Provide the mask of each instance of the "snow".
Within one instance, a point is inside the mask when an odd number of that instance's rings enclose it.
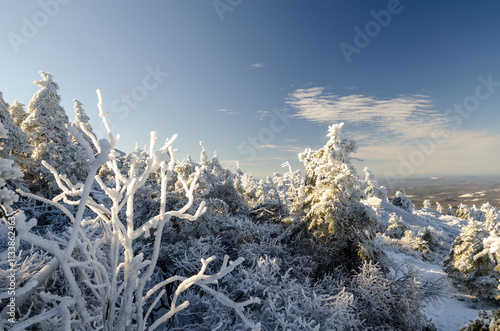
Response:
[[[458,330],[472,320],[476,319],[481,310],[488,310],[497,308],[482,302],[476,302],[475,298],[460,291],[453,287],[446,273],[443,269],[441,263],[441,259],[437,259],[431,262],[422,260],[419,256],[409,254],[388,248],[386,252],[390,261],[394,261],[396,265],[406,264],[418,267],[420,270],[424,279],[431,279],[442,278],[442,282],[443,293],[437,301],[427,302],[424,311],[425,315],[436,325],[437,329],[445,331]],[[404,222],[413,228],[423,230],[429,226],[443,233],[442,237],[451,243],[464,227],[468,225],[470,221],[452,216],[442,214],[430,209],[416,210],[411,214],[387,202],[375,197],[371,197],[363,201],[375,209],[382,220],[388,220],[393,213],[402,218]]]
[[[427,303],[424,312],[427,317],[430,318],[439,330],[448,331],[454,330],[455,331],[477,317],[480,310],[490,308],[482,305],[480,309],[470,307],[470,302],[465,294],[460,293],[454,288],[446,277],[446,274],[438,263],[430,263],[403,253],[387,251],[390,259],[400,264],[408,264],[416,266],[421,270],[424,279],[432,279],[444,277],[443,287],[444,289],[444,295],[437,301]]]

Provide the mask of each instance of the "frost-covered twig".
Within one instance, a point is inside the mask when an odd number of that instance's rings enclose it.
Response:
[[[215,299],[226,307],[233,308],[242,319],[247,326],[253,330],[260,330],[260,323],[254,324],[243,314],[243,308],[254,303],[260,303],[260,299],[256,298],[251,298],[244,302],[236,303],[221,293],[206,285],[217,284],[218,280],[222,278],[233,270],[237,266],[241,264],[244,260],[242,257],[233,262],[229,262],[229,258],[226,254],[223,263],[219,272],[213,275],[205,275],[204,273],[209,263],[215,259],[215,256],[201,260],[202,268],[198,274],[188,278],[177,276],[172,277],[152,288],[144,297],[144,301],[160,288],[174,281],[182,280],[181,284],[177,287],[172,300],[170,310],[152,324],[148,329],[152,331],[165,322],[175,314],[188,306],[190,302],[186,301],[177,306],[177,299],[180,294],[194,285],[198,285],[205,291],[213,295]]]

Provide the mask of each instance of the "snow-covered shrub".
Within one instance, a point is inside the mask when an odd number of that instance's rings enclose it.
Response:
[[[384,276],[380,268],[375,264],[365,262],[361,268],[358,274],[351,278],[351,291],[354,295],[357,308],[359,313],[359,318],[363,319],[365,329],[389,330],[421,330],[432,329],[432,324],[421,312],[425,298],[425,293],[435,291],[438,288],[437,283],[430,283],[424,284],[421,280],[421,275],[417,268],[399,268],[388,278]],[[439,295],[439,290],[433,293],[434,298]],[[433,289],[431,291],[425,288]]]
[[[245,272],[245,277],[239,289],[244,296],[255,296],[259,295],[262,297],[259,320],[269,329],[296,330],[345,330],[362,328],[362,321],[357,317],[353,295],[341,287],[334,287],[329,282],[312,284],[309,279],[295,279],[290,276],[289,270],[282,270],[276,259],[272,259],[268,257],[262,257],[255,261],[252,269]]]
[[[420,235],[415,235],[413,231],[407,230],[404,235],[400,240],[402,244],[407,246],[411,248],[411,249],[420,253],[424,259],[431,260],[432,258],[432,251],[428,241],[423,238],[424,232]]]
[[[485,213],[474,205],[470,207],[464,204],[460,204],[457,209],[456,213],[456,217],[472,221],[477,221],[483,223],[486,221]]]
[[[102,100],[99,93],[100,114],[109,134],[109,141],[91,138],[98,152],[95,157],[89,144],[75,128],[69,127],[70,131],[86,152],[91,164],[85,183],[74,183],[43,160],[43,165],[52,173],[62,193],[50,200],[30,193],[18,192],[23,195],[51,205],[61,210],[72,223],[65,233],[49,240],[31,231],[37,222],[33,219],[27,221],[23,211],[16,214],[16,227],[20,240],[39,248],[53,257],[47,268],[43,268],[18,290],[19,296],[16,301],[25,317],[14,326],[14,330],[22,330],[36,324],[55,322],[62,329],[145,330],[153,330],[189,305],[189,301],[179,302],[179,296],[194,285],[211,295],[220,303],[236,312],[248,327],[259,328],[258,324],[247,321],[243,308],[260,300],[252,299],[239,303],[234,302],[211,286],[231,272],[244,261],[242,257],[230,262],[226,255],[218,269],[211,274],[206,274],[215,258],[201,259],[201,269],[193,276],[173,275],[157,284],[151,282],[155,275],[164,227],[170,223],[172,217],[195,222],[205,211],[204,203],[199,204],[194,214],[187,213],[194,201],[193,193],[201,170],[196,169],[195,176],[189,185],[180,178],[188,202],[177,210],[166,210],[167,183],[174,170],[176,151],[171,146],[176,136],[166,142],[160,150],[155,151],[156,133],[152,132],[150,147],[143,171],[136,172],[137,162],[132,162],[127,174],[121,172],[116,161],[118,153],[113,148],[118,140],[111,132],[102,108]],[[160,185],[160,203],[153,217],[138,226],[134,220],[134,197],[138,189],[144,186],[150,175],[159,171]],[[111,202],[111,207],[96,203],[89,195],[94,178]],[[105,162],[115,178],[113,185],[106,185],[96,172]],[[43,290],[44,280],[58,270],[60,286]],[[47,301],[42,310],[32,311],[21,303],[28,298],[32,301]],[[165,297],[165,286],[178,282],[174,292]],[[147,238],[153,235],[150,248],[143,246],[142,237]],[[158,302],[165,299],[170,303],[155,311]],[[76,213],[70,212],[69,206],[75,206]]]
[[[471,221],[461,232],[456,238],[452,245],[449,255],[444,261],[444,269],[452,279],[454,285],[464,289],[481,298],[491,299],[496,297],[498,293],[496,288],[498,284],[500,275],[497,271],[494,271],[495,265],[493,261],[483,256],[477,259],[473,258],[483,251],[483,241],[489,235],[482,224],[476,221]]]
[[[485,213],[474,205],[473,206],[470,211],[470,220],[474,220],[479,222],[481,223],[485,223],[486,221]]]
[[[405,193],[398,191],[397,191],[393,199],[392,200],[392,204],[408,212],[409,213],[413,213],[415,207],[412,201],[407,197]]]
[[[495,309],[497,310],[485,311],[483,310],[479,312],[479,316],[468,324],[459,329],[459,331],[495,331],[500,330],[500,309]]]
[[[423,209],[427,210],[431,210],[432,208],[432,204],[430,200],[426,199],[425,201],[424,199],[423,205]]]
[[[447,214],[451,216],[456,216],[456,214],[454,210],[453,206],[451,206],[450,204],[448,205]]]
[[[401,216],[399,216],[394,213],[393,213],[388,221],[389,225],[387,228],[386,233],[388,236],[396,239],[400,239],[404,236],[406,231],[410,228],[406,225]]]

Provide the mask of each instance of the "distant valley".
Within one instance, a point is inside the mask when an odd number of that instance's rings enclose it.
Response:
[[[439,202],[446,210],[449,204],[456,208],[461,202],[470,206],[475,205],[479,208],[483,204],[488,202],[493,206],[500,209],[500,176],[461,176],[459,177],[444,177],[422,178],[407,178],[396,183],[389,183],[383,180],[379,180],[380,183],[388,188],[388,195],[391,199],[397,191],[405,191],[417,208],[421,208],[424,200],[429,199],[434,207],[436,202]]]

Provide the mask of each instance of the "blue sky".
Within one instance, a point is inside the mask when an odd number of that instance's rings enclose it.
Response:
[[[123,136],[118,148],[125,151],[133,150],[136,141],[141,147],[149,141],[149,131],[156,130],[161,140],[178,132],[179,137],[175,145],[182,155],[190,154],[197,160],[202,139],[208,153],[217,152],[221,160],[233,167],[237,159],[243,170],[261,177],[280,171],[282,162],[290,161],[294,168],[301,167],[296,155],[306,147],[319,148],[325,143],[328,125],[345,121],[344,133],[358,142],[355,164],[360,174],[366,165],[379,177],[500,174],[500,3],[495,1],[305,1],[294,0],[146,1],[115,1],[97,2],[47,0],[38,2],[2,1],[0,15],[0,90],[9,104],[16,99],[27,104],[38,88],[32,82],[40,78],[38,70],[49,72],[59,84],[63,104],[70,118],[74,117],[72,99],[82,101],[96,133],[103,132],[97,114],[95,89],[101,88],[113,130]]]

